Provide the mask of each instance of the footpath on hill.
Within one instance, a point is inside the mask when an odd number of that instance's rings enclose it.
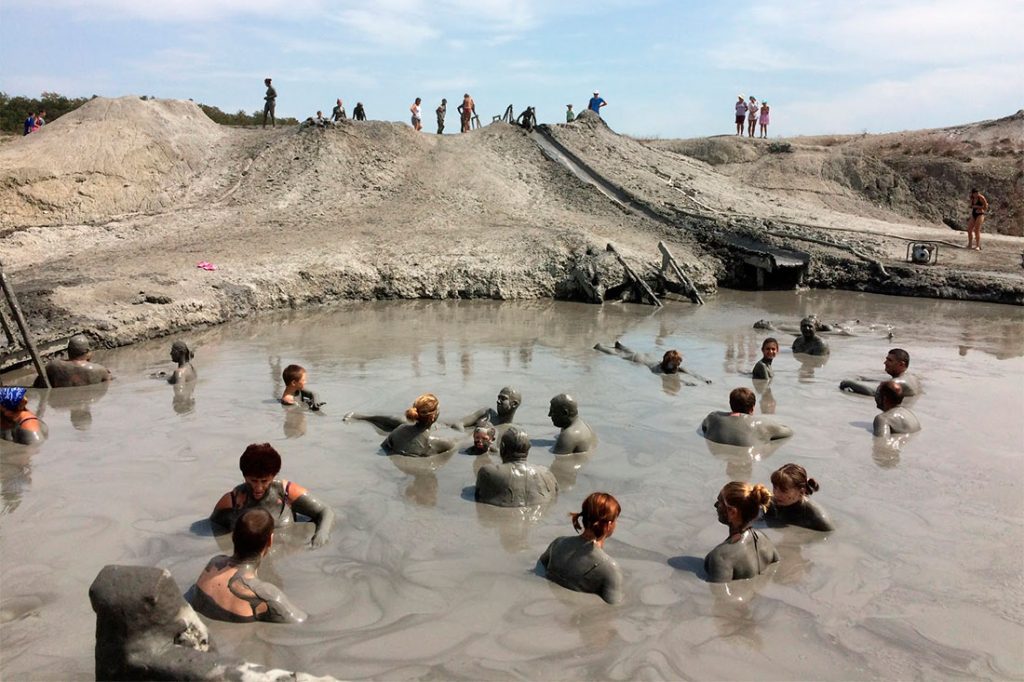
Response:
[[[604,250],[611,242],[637,270],[659,259],[657,242],[666,242],[689,277],[707,294],[718,284],[741,284],[731,236],[810,253],[809,285],[1024,303],[1019,237],[985,234],[982,254],[941,243],[938,266],[904,264],[907,239],[959,243],[966,237],[946,226],[883,208],[862,192],[838,186],[813,193],[797,186],[808,173],[771,175],[771,187],[753,185],[741,172],[685,155],[663,143],[645,143],[615,134],[594,116],[546,129],[551,137],[632,199],[642,210],[626,209],[546,155],[526,131],[498,123],[465,135],[422,135],[399,123],[351,121],[331,129],[242,129],[217,126],[190,102],[126,98],[94,100],[34,134],[0,146],[0,232],[4,266],[36,331],[44,340],[85,329],[112,346],[239,317],[258,310],[306,306],[340,299],[481,297],[507,299],[583,296],[580,280],[620,282],[623,270]],[[215,264],[215,271],[196,267],[200,262]]]

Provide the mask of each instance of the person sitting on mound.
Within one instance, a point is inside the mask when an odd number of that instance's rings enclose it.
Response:
[[[195,583],[187,592],[185,598],[197,612],[212,619],[238,623],[261,621],[279,623],[302,623],[307,615],[291,603],[278,587],[258,579],[257,572],[261,561],[273,544],[274,519],[265,509],[256,508],[246,510],[238,519],[232,532],[233,556],[219,555],[211,559]]]
[[[575,591],[598,594],[607,602],[613,604],[622,601],[622,574],[616,562],[603,550],[604,542],[613,534],[621,508],[616,499],[608,493],[596,492],[589,495],[583,503],[581,512],[570,514],[573,526],[580,535],[560,537],[551,542],[539,559],[544,568],[548,579],[562,586]]]
[[[335,518],[333,510],[315,498],[303,487],[291,481],[276,478],[282,466],[281,455],[268,443],[249,445],[240,457],[239,464],[244,479],[243,483],[223,495],[216,505],[210,517],[213,522],[227,528],[232,528],[243,513],[249,508],[262,508],[271,514],[277,527],[291,524],[295,519],[294,514],[298,513],[309,517],[316,526],[310,545],[316,549],[327,543]]]
[[[779,561],[779,556],[772,542],[765,536],[750,527],[761,511],[771,501],[771,495],[765,487],[759,484],[752,486],[747,483],[734,481],[727,484],[721,489],[715,504],[719,522],[728,526],[730,533],[726,540],[717,546],[706,556],[704,565],[710,582],[725,582],[752,578],[764,572],[770,564]]]
[[[367,421],[384,431],[390,432],[381,445],[388,455],[428,456],[452,450],[457,446],[455,440],[439,437],[432,432],[439,415],[439,401],[435,395],[427,393],[419,396],[405,413],[405,419],[382,415],[365,415],[352,412],[345,415],[344,421],[356,420]]]
[[[729,401],[732,412],[717,411],[708,414],[700,427],[707,439],[716,443],[746,447],[792,436],[794,432],[790,428],[761,417],[753,416],[757,396],[749,388],[739,387],[730,392]]]
[[[56,358],[50,360],[45,367],[46,376],[49,380],[50,386],[55,388],[81,386],[111,381],[113,377],[109,369],[91,361],[92,354],[89,339],[83,333],[70,337],[67,348],[67,360]],[[46,382],[42,376],[38,376],[33,384],[34,388],[46,388]]]
[[[32,412],[27,407],[27,390],[23,387],[0,387],[0,439],[24,445],[29,445],[39,443],[45,440],[48,434],[48,430],[45,424]]]
[[[489,463],[481,467],[477,474],[475,496],[477,502],[504,507],[523,507],[541,504],[552,499],[557,495],[558,485],[554,476],[547,467],[526,463],[531,444],[528,434],[520,428],[513,426],[508,429],[502,437],[500,445],[501,464]]]

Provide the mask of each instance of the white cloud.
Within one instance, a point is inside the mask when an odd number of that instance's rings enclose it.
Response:
[[[92,20],[115,19],[132,17],[155,21],[189,22],[247,15],[258,16],[292,16],[318,11],[324,3],[320,0],[47,0],[46,12],[59,12],[63,6],[74,11],[78,16]]]

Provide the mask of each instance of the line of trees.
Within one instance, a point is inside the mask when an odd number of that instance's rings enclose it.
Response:
[[[46,122],[50,123],[61,116],[76,109],[97,96],[72,98],[53,92],[43,92],[37,99],[21,96],[11,96],[4,92],[0,92],[0,131],[22,133],[25,120],[30,113],[37,113],[46,110]],[[240,126],[262,125],[262,108],[249,114],[242,109],[233,114],[227,113],[214,106],[199,103],[198,105],[208,117],[218,124]],[[297,125],[298,121],[293,117],[278,118],[276,123],[286,125]],[[154,99],[148,96],[141,96],[143,100]]]

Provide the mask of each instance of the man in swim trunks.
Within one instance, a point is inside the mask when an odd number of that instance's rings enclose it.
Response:
[[[471,123],[473,117],[475,113],[475,103],[472,97],[467,93],[465,93],[463,102],[457,108],[461,118],[461,132],[465,133],[470,131]]]
[[[987,200],[980,192],[977,188],[971,190],[970,198],[971,214],[967,225],[968,231],[968,249],[981,250],[980,245],[980,237],[981,227],[985,219],[989,206]]]
[[[243,623],[259,621],[281,623],[302,623],[307,615],[292,604],[278,587],[257,578],[257,571],[262,560],[273,544],[274,519],[265,509],[256,508],[245,511],[239,518],[232,533],[233,556],[219,555],[211,559],[193,586],[184,596],[196,611],[212,619],[230,622]]]
[[[10,441],[24,445],[39,443],[46,439],[48,432],[46,425],[33,413],[27,407],[26,389],[22,387],[0,387],[0,439]]]
[[[716,443],[746,447],[793,436],[793,432],[789,427],[761,418],[753,417],[756,400],[755,394],[749,388],[741,387],[733,390],[729,396],[731,412],[718,411],[709,413],[701,425],[701,429],[707,439]]]
[[[111,381],[113,377],[108,369],[98,364],[91,362],[91,352],[89,340],[84,334],[72,336],[67,347],[68,360],[52,359],[46,364],[45,371],[51,387],[55,388],[81,386]],[[46,383],[42,376],[38,376],[33,384],[34,388],[46,388]]]

